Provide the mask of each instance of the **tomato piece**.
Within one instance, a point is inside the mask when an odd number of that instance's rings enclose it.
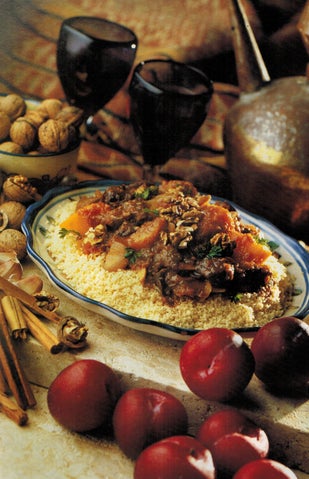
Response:
[[[166,219],[158,217],[153,220],[145,222],[133,233],[127,238],[126,243],[129,248],[136,250],[140,250],[143,248],[148,248],[153,245],[158,238],[160,233],[164,228],[166,224]]]

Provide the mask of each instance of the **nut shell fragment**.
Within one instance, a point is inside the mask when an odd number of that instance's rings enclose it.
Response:
[[[38,306],[42,309],[46,311],[55,311],[59,308],[60,302],[59,298],[57,296],[50,294],[43,292],[45,291],[39,291],[41,292],[35,294],[36,301]]]
[[[83,323],[79,322],[75,317],[67,316],[62,319],[59,323],[57,329],[57,336],[59,341],[67,347],[76,349],[83,348],[86,344],[86,339],[88,334],[88,330]]]
[[[37,191],[37,189],[30,184],[27,178],[21,175],[16,175],[7,178],[3,184],[3,191],[4,195],[7,200],[12,200],[17,201],[23,203],[28,203],[32,201],[35,201],[41,198]]]

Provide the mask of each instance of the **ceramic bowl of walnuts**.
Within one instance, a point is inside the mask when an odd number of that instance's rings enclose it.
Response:
[[[26,177],[30,182],[40,193],[44,193],[51,188],[59,184],[64,178],[73,175],[76,167],[78,151],[80,143],[79,128],[83,119],[83,112],[76,107],[66,105],[58,99],[51,98],[40,101],[26,100],[16,94],[0,95],[0,171],[8,176],[17,174]]]

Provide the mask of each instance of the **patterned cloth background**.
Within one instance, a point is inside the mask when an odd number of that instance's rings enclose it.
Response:
[[[55,97],[63,99],[64,95],[56,71],[56,43],[61,23],[64,18],[76,15],[90,15],[108,18],[126,25],[134,30],[139,38],[138,61],[163,55],[201,66],[214,81],[215,91],[207,119],[188,147],[182,150],[162,168],[162,175],[188,179],[207,192],[227,197],[231,195],[224,157],[224,147],[222,130],[225,116],[238,97],[238,90],[235,84],[235,76],[227,0],[221,0],[148,0],[105,0],[101,2],[91,0],[2,0],[0,14],[0,91],[17,93],[39,99]],[[82,143],[79,158],[80,167],[108,178],[127,180],[135,180],[141,176],[141,159],[129,119],[130,101],[125,87],[112,101],[98,112],[96,118],[99,128],[98,134]],[[306,57],[298,37],[296,26],[297,16],[304,6],[305,0],[254,0],[244,0],[251,24],[269,63],[272,75],[280,76],[287,67],[295,74],[304,68]]]

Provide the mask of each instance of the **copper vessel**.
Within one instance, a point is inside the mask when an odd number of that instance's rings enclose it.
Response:
[[[309,243],[309,76],[295,76],[271,80],[244,10],[241,0],[230,0],[230,10],[233,35],[233,41],[239,86],[241,91],[239,100],[227,115],[224,132],[226,158],[235,202],[252,212],[265,217],[285,232],[296,238]],[[308,0],[298,26],[306,47],[309,45],[309,0]]]

